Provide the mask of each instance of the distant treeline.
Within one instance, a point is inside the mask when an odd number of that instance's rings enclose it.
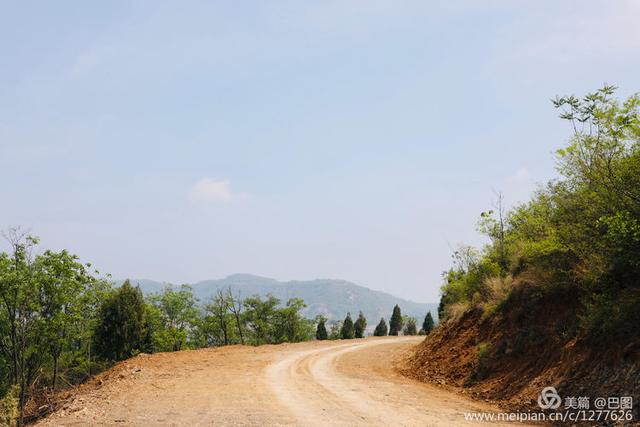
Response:
[[[163,291],[145,297],[139,288],[126,281],[118,288],[89,265],[81,263],[77,257],[65,251],[35,253],[39,240],[15,228],[4,233],[11,247],[9,253],[0,253],[0,424],[23,423],[33,417],[55,409],[52,397],[57,390],[79,383],[119,361],[143,352],[150,353],[238,344],[262,345],[311,340],[360,338],[366,335],[367,321],[362,313],[353,321],[348,313],[344,321],[328,322],[326,318],[307,319],[300,314],[305,305],[303,300],[296,298],[283,302],[271,295],[243,297],[228,290],[219,290],[210,300],[200,304],[189,285],[166,286]],[[389,332],[383,318],[373,335],[417,335],[416,319],[402,316],[397,305],[391,315]],[[433,328],[433,320],[428,312],[421,333],[428,332]]]

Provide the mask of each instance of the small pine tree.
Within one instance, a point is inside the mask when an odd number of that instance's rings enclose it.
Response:
[[[388,330],[386,322],[383,317],[381,318],[379,323],[376,327],[374,331],[374,336],[386,336],[388,332]]]
[[[397,336],[402,329],[403,323],[402,314],[401,316],[401,311],[398,305],[395,305],[389,325],[389,335]]]
[[[321,317],[318,322],[317,326],[316,335],[316,339],[319,340],[326,340],[328,339],[328,335],[325,323],[326,319]]]
[[[422,333],[423,331],[425,335],[427,335],[433,330],[434,326],[434,321],[432,316],[430,312],[428,312],[423,322],[422,329]]]
[[[417,334],[417,330],[416,319],[412,317],[408,317],[404,323],[405,323],[405,325],[403,331],[403,335],[410,336],[418,335]]]
[[[354,325],[350,315],[350,313],[348,313],[343,323],[341,331],[341,338],[344,339],[353,339],[354,337]]]
[[[354,325],[355,338],[364,338],[364,333],[366,329],[367,324],[367,320],[361,310],[358,317]]]
[[[104,358],[110,360],[122,360],[132,356],[141,351],[149,351],[149,324],[147,320],[145,301],[139,287],[133,287],[128,280],[106,300],[100,308],[99,317],[94,336],[97,353]]]

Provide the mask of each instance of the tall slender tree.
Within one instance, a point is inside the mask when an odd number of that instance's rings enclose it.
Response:
[[[319,316],[318,321],[316,332],[316,339],[319,340],[327,340],[328,336],[327,330],[326,327],[326,318]]]
[[[133,287],[127,279],[121,287],[112,294],[104,303],[100,309],[99,320],[95,332],[96,350],[100,356],[112,360],[122,360],[132,356],[140,351],[144,351],[147,344],[147,337],[145,313],[145,302],[139,287]]]
[[[397,336],[402,329],[403,324],[403,320],[400,308],[398,305],[395,305],[393,311],[392,316],[390,320],[389,327],[389,335]]]
[[[347,313],[347,315],[343,323],[341,331],[341,338],[344,339],[353,339],[354,337],[354,326],[350,313]]]

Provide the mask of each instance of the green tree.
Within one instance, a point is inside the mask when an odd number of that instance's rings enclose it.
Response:
[[[275,336],[275,342],[300,342],[313,338],[313,322],[303,317],[300,311],[307,306],[301,298],[292,298],[287,301],[286,306],[278,309],[276,313]]]
[[[423,333],[427,335],[433,330],[434,326],[434,321],[432,316],[430,312],[429,311],[426,315],[422,325],[422,329]]]
[[[38,283],[40,288],[42,332],[46,339],[49,354],[53,364],[51,389],[55,390],[59,373],[59,364],[61,355],[78,341],[75,337],[78,331],[78,326],[85,321],[83,307],[86,302],[84,297],[94,279],[90,276],[84,265],[78,262],[78,258],[64,250],[58,253],[48,250],[36,259],[34,278]]]
[[[384,318],[381,318],[380,321],[376,327],[374,331],[374,336],[387,336],[388,332],[388,330],[386,322]]]
[[[337,340],[341,338],[341,333],[343,325],[343,323],[340,319],[336,321],[332,321],[330,324],[329,337],[330,340]]]
[[[354,325],[354,328],[355,338],[364,338],[364,334],[367,326],[367,322],[365,317],[361,310],[359,314],[359,315]]]
[[[316,339],[319,340],[326,340],[328,339],[328,335],[325,323],[326,323],[326,319],[322,316],[318,316],[317,322],[316,335]]]
[[[258,296],[251,297],[244,300],[245,311],[244,316],[247,328],[250,335],[251,342],[256,345],[271,343],[275,343],[275,328],[277,312],[277,308],[281,301],[272,295],[267,295],[264,301]]]
[[[37,256],[32,255],[39,240],[15,228],[4,233],[12,253],[0,253],[0,396],[11,390],[18,392],[18,422],[22,424],[25,403],[30,393],[36,392],[38,388],[57,388],[59,378],[65,377],[68,372],[80,370],[91,366],[90,344],[99,303],[103,295],[99,290],[108,288],[104,281],[94,278],[89,264],[81,264],[76,256],[65,251],[57,252],[47,250]]]
[[[39,240],[15,228],[6,232],[5,237],[11,248],[11,254],[0,253],[0,346],[7,359],[9,367],[8,371],[10,384],[18,387],[19,393],[18,399],[19,423],[21,423],[29,387],[34,381],[48,354],[47,343],[42,328],[40,288],[36,279],[36,267],[32,252]]]
[[[127,279],[119,289],[115,290],[100,308],[99,317],[95,332],[95,346],[97,354],[106,359],[113,360],[123,360],[136,354],[150,349],[148,325],[146,314],[146,305],[142,293],[138,287],[133,287]]]
[[[197,304],[197,300],[190,285],[181,285],[178,289],[170,285],[166,285],[162,293],[154,295],[149,298],[150,302],[156,309],[153,317],[155,320],[154,341],[156,346],[162,351],[178,351],[188,347],[190,335],[196,332],[200,317],[200,313]]]
[[[314,322],[302,316],[301,311],[305,306],[304,301],[298,298],[289,299],[284,307],[280,307],[280,300],[268,294],[264,300],[258,296],[251,297],[244,300],[245,311],[243,316],[246,325],[246,329],[250,336],[252,343],[256,345],[271,343],[296,342],[312,339],[314,335]]]
[[[217,324],[217,330],[221,332],[222,336],[222,345],[229,345],[230,324],[233,320],[230,310],[231,304],[229,297],[220,289],[218,289],[216,294],[212,299],[211,303],[205,306],[205,311],[211,315]]]
[[[340,333],[341,338],[344,339],[353,339],[354,337],[354,326],[350,313],[347,313],[347,315],[344,320],[342,326]]]
[[[389,335],[397,336],[402,329],[403,324],[403,320],[400,308],[398,305],[394,305],[392,316],[389,325]]]
[[[408,316],[403,319],[404,328],[403,329],[403,335],[410,336],[412,336],[417,335],[418,331],[417,330],[416,319],[412,317]]]

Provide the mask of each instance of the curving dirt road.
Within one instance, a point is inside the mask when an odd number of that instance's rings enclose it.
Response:
[[[39,425],[212,425],[379,426],[402,426],[474,425],[463,417],[465,412],[491,411],[496,409],[429,385],[418,383],[400,376],[394,370],[391,364],[420,341],[419,337],[386,337],[346,341],[320,342],[254,347],[235,346],[223,348],[139,356],[124,362],[77,390],[72,400],[60,410],[41,421]]]

